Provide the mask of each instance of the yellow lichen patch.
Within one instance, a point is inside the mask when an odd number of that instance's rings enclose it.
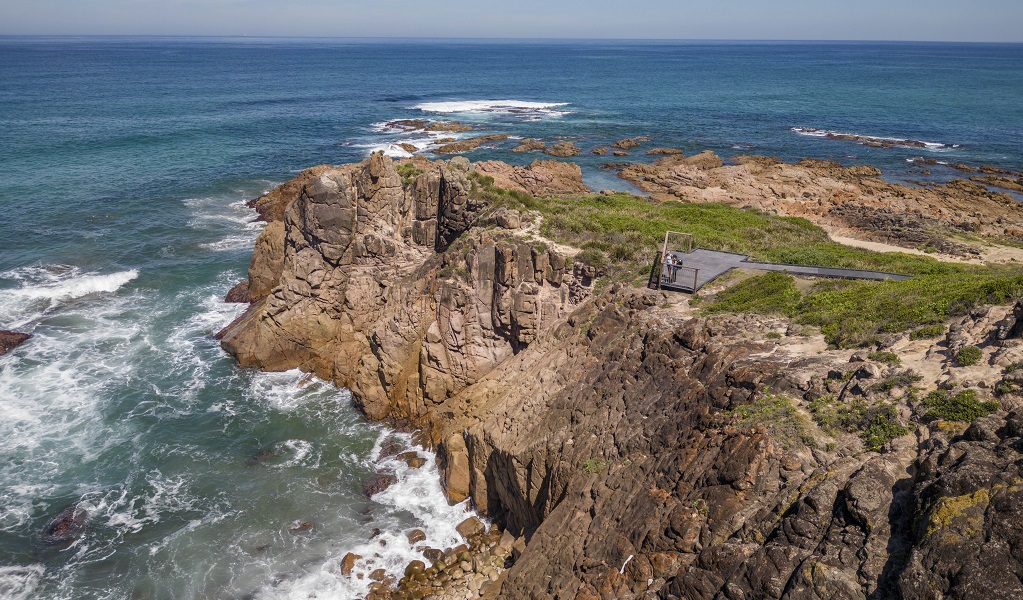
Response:
[[[990,492],[986,489],[981,489],[975,493],[951,498],[947,497],[939,499],[931,513],[928,524],[927,534],[930,535],[941,530],[968,538],[975,536],[982,531],[984,520],[984,511],[990,502]]]
[[[936,423],[938,430],[949,436],[957,436],[963,433],[970,424],[957,421],[939,421]]]

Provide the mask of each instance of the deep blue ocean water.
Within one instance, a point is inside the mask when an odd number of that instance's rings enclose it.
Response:
[[[386,429],[362,421],[343,392],[295,373],[262,374],[236,369],[210,336],[239,312],[219,299],[245,272],[258,225],[244,203],[309,165],[357,161],[376,148],[399,156],[398,142],[426,143],[425,134],[384,127],[393,118],[457,119],[479,125],[480,132],[546,139],[569,135],[585,149],[629,136],[650,135],[652,145],[723,154],[761,153],[792,160],[807,156],[880,166],[891,179],[924,179],[913,157],[1023,169],[1023,45],[834,43],[501,42],[194,39],[0,38],[0,327],[31,331],[36,338],[0,361],[0,598],[54,598],[352,598],[363,588],[339,575],[337,561],[350,548],[393,570],[411,557],[403,533],[424,526],[437,546],[450,542],[464,509],[443,503],[433,467],[414,473],[377,456]],[[47,545],[40,534],[50,518],[77,501],[92,515],[86,533],[72,544]],[[930,142],[928,148],[875,148],[798,133],[796,127]],[[361,481],[379,468],[398,468],[402,482],[386,494],[366,499]],[[629,189],[599,167],[608,157],[577,156],[591,187]],[[469,155],[522,163],[538,156],[511,153],[513,140]],[[387,546],[368,540],[374,527],[386,530]],[[303,520],[316,524],[309,534],[290,533]],[[935,165],[931,178],[950,178],[954,172]]]

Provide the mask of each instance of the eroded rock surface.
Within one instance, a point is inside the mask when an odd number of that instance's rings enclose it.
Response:
[[[572,278],[563,256],[497,230],[472,229],[488,208],[473,197],[465,159],[443,163],[405,185],[388,157],[375,155],[358,166],[334,169],[309,182],[287,209],[282,223],[268,227],[257,242],[250,274],[250,290],[255,304],[221,334],[223,346],[244,365],[270,370],[305,369],[351,389],[358,404],[374,419],[394,415],[417,423],[429,408],[478,380],[503,360],[521,350],[572,307],[574,301],[569,289]]]

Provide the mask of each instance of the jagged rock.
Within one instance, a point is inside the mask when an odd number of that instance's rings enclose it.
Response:
[[[223,346],[243,364],[271,370],[303,368],[351,389],[357,404],[376,419],[396,410],[413,421],[530,343],[573,304],[561,288],[566,277],[563,257],[534,256],[526,242],[498,243],[486,231],[464,239],[465,232],[478,223],[486,204],[473,194],[468,161],[455,159],[436,165],[404,186],[390,158],[376,154],[359,165],[333,169],[306,185],[302,194],[289,207],[284,222],[270,225],[257,242],[250,283],[255,301],[248,311],[221,333]],[[544,185],[576,189],[582,185],[577,164],[538,161],[526,168],[477,163],[475,172],[517,178],[537,193]],[[408,298],[422,298],[419,310],[409,311]],[[502,264],[498,273],[497,255],[516,264]],[[460,277],[441,276],[445,273],[465,273]],[[457,249],[448,248],[457,240],[463,240]],[[421,332],[429,333],[420,345]]]
[[[591,154],[601,156],[608,154],[609,150],[607,146],[598,146],[591,151]]]
[[[713,169],[723,166],[723,161],[713,151],[704,151],[694,156],[684,159],[685,164],[701,169]]]
[[[544,150],[546,146],[545,142],[534,138],[526,138],[521,141],[519,145],[512,149],[513,152],[526,152],[540,150]]]
[[[511,136],[507,134],[492,134],[488,135],[480,136],[445,144],[434,149],[434,152],[438,154],[452,154],[470,151],[478,148],[485,143],[507,139]]]
[[[549,160],[545,161],[535,161],[527,167],[518,167],[495,161],[476,162],[475,169],[480,174],[493,177],[496,186],[506,189],[525,192],[537,196],[548,196],[561,194],[582,193],[590,191],[582,181],[581,167],[574,163]]]
[[[618,149],[627,150],[637,147],[643,142],[649,141],[650,138],[646,136],[638,136],[640,137],[627,138],[614,142],[611,146]]]
[[[303,170],[299,175],[264,195],[247,202],[247,206],[256,210],[259,214],[260,220],[270,222],[282,220],[285,211],[290,202],[297,198],[306,184],[334,167],[330,165],[320,165]]]
[[[391,473],[377,473],[370,476],[363,484],[363,489],[366,496],[371,497],[387,489],[397,482],[397,477]]]
[[[77,502],[66,507],[56,516],[48,522],[44,530],[43,541],[49,544],[56,544],[68,542],[83,534],[88,523],[89,515],[88,511]]]
[[[581,153],[581,151],[575,143],[570,141],[566,141],[551,146],[544,149],[545,153],[553,156],[562,157],[570,157],[575,156]]]
[[[249,290],[249,281],[246,280],[239,283],[230,290],[223,300],[228,303],[250,303],[252,300],[251,294]]]
[[[998,341],[1003,342],[1010,339],[1017,339],[1023,336],[1023,301],[1017,301],[1008,315],[996,324],[995,336]]]
[[[310,521],[304,521],[289,529],[289,531],[292,535],[296,535],[308,533],[312,531],[314,524]]]
[[[32,335],[26,333],[4,330],[0,330],[0,356],[5,354],[24,343],[32,337]]]
[[[426,459],[420,457],[418,452],[414,451],[406,452],[397,455],[397,459],[406,463],[410,468],[417,469],[425,465]]]
[[[342,576],[349,576],[352,572],[357,561],[363,558],[362,556],[349,552],[341,559],[340,568]],[[380,580],[384,579],[382,576]]]
[[[683,156],[684,154],[682,150],[675,148],[655,148],[646,152],[647,155],[668,155]]]

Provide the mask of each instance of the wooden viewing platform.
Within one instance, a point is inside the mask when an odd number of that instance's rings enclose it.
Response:
[[[666,235],[665,246],[660,257],[660,276],[657,282],[657,288],[693,293],[731,269],[739,268],[769,271],[785,271],[793,274],[820,277],[877,280],[905,280],[911,276],[877,271],[750,261],[748,255],[692,247],[692,236],[670,232]],[[673,234],[677,236],[688,236],[688,242],[682,237],[681,249],[669,248],[670,238]],[[670,255],[677,264],[671,265],[667,259]]]

